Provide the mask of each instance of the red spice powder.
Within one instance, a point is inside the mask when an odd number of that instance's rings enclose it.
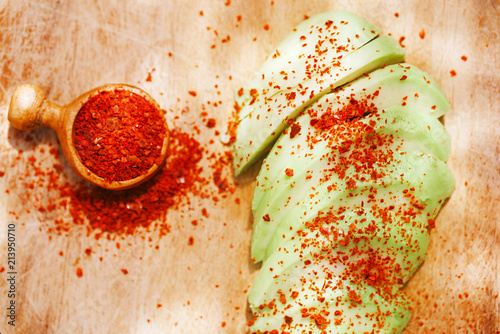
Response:
[[[83,272],[81,268],[79,266],[76,270],[76,273],[77,277],[81,277],[83,276]]]
[[[17,175],[19,188],[17,192],[20,200],[34,203],[34,209],[44,216],[43,221],[50,221],[47,232],[61,235],[70,231],[74,225],[85,226],[88,235],[93,235],[97,240],[101,237],[114,238],[119,235],[155,232],[161,237],[171,230],[166,218],[169,210],[183,209],[185,205],[189,205],[191,197],[212,198],[216,193],[223,199],[236,190],[229,176],[231,167],[230,153],[211,153],[191,135],[176,128],[171,131],[166,166],[150,180],[132,189],[117,191],[109,191],[82,181],[78,182],[68,181],[67,168],[58,163],[44,166],[43,159],[39,161],[33,156],[27,156],[22,150],[18,150],[18,155],[15,160],[17,164],[23,164],[24,173]],[[49,144],[49,149],[44,151],[52,155],[54,159],[61,159],[58,149]],[[25,144],[25,139],[31,135],[27,132],[15,131],[14,136]],[[63,214],[61,218],[49,218],[59,213]],[[202,215],[208,218],[208,212],[205,208]],[[33,142],[30,149],[35,150],[37,143]],[[15,212],[10,213],[18,218]],[[202,162],[209,162],[208,166]],[[68,220],[66,213],[70,215]]]
[[[123,89],[116,89],[112,91],[103,91],[92,97],[82,106],[74,122],[74,145],[83,164],[92,172],[108,181],[120,181],[132,179],[144,174],[155,164],[160,164],[161,151],[167,130],[165,124],[164,113],[142,96]]]
[[[132,234],[137,227],[149,227],[152,222],[159,219],[164,220],[167,209],[178,206],[182,197],[195,188],[197,184],[206,181],[200,176],[201,168],[197,165],[203,156],[203,149],[197,141],[185,133],[173,130],[170,135],[169,148],[167,162],[167,166],[150,180],[132,189],[120,191],[111,191],[85,183],[81,183],[75,187],[67,186],[62,190],[62,194],[70,197],[70,211],[75,223],[83,224],[86,217],[89,221],[91,229],[112,232],[120,232]],[[162,225],[160,229],[162,235],[169,231],[168,225]]]

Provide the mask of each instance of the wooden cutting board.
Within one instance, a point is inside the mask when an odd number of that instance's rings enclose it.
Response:
[[[68,211],[41,212],[35,209],[57,195],[41,186],[30,189],[25,186],[26,163],[31,155],[46,168],[60,162],[71,179],[71,173],[64,161],[47,153],[50,146],[58,147],[54,131],[40,128],[31,134],[32,140],[26,143],[26,135],[8,126],[7,113],[10,96],[17,85],[28,81],[42,86],[51,100],[64,105],[83,92],[105,83],[125,83],[139,86],[151,94],[167,112],[169,125],[192,133],[194,125],[201,130],[195,137],[206,146],[206,155],[223,153],[227,150],[213,130],[223,132],[233,108],[233,91],[246,83],[275,45],[307,15],[334,9],[350,10],[381,27],[383,32],[403,41],[408,55],[407,61],[432,74],[442,86],[451,101],[452,111],[443,120],[454,141],[449,165],[457,181],[456,190],[439,215],[432,233],[428,259],[405,289],[415,301],[415,311],[406,333],[494,333],[500,331],[499,303],[500,185],[500,91],[499,2],[494,0],[414,1],[337,1],[235,0],[55,1],[2,0],[0,6],[0,171],[1,224],[0,283],[0,333],[245,333],[248,316],[246,294],[258,270],[249,257],[251,226],[250,203],[257,166],[238,179],[230,179],[236,191],[218,201],[193,195],[190,204],[168,212],[167,221],[172,230],[160,240],[151,234],[152,242],[137,236],[119,237],[111,240],[88,237],[84,226],[75,226],[61,236],[49,231],[56,219],[69,219]],[[12,298],[8,297],[7,236],[8,224],[14,224],[16,236],[16,327],[8,325],[6,305]],[[215,129],[205,127],[202,112],[217,120]],[[83,276],[77,277],[75,268],[82,268]],[[206,208],[210,215],[203,215],[201,208]],[[211,173],[208,162],[204,172]]]

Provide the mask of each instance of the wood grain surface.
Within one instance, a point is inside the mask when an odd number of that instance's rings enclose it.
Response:
[[[231,183],[235,185],[235,192],[218,201],[193,195],[188,203],[168,213],[166,219],[172,230],[160,240],[154,232],[144,232],[140,235],[96,240],[83,225],[75,225],[62,235],[52,232],[56,219],[70,219],[67,210],[41,211],[34,209],[58,198],[58,193],[37,185],[32,189],[26,186],[32,175],[26,169],[28,158],[33,155],[42,168],[49,169],[55,163],[60,163],[70,183],[76,179],[62,157],[58,159],[47,153],[50,147],[58,147],[55,131],[39,128],[30,134],[31,140],[8,124],[7,113],[10,96],[17,85],[28,82],[40,85],[52,101],[65,105],[85,91],[106,83],[124,83],[138,86],[152,95],[167,112],[168,126],[192,133],[206,148],[206,155],[223,153],[227,150],[213,130],[224,131],[233,108],[233,91],[246,83],[276,44],[307,15],[334,9],[350,10],[381,27],[383,32],[403,41],[408,55],[407,61],[432,74],[442,86],[451,102],[452,110],[443,120],[452,137],[452,151],[449,165],[456,179],[456,190],[439,215],[432,234],[428,258],[405,289],[414,300],[415,310],[406,333],[498,333],[500,329],[499,305],[500,185],[500,21],[500,2],[492,0],[400,1],[366,0],[265,0],[131,1],[0,0],[0,172],[5,173],[0,179],[0,269],[0,333],[245,333],[248,316],[246,294],[259,268],[251,263],[249,256],[251,225],[250,203],[257,166]],[[7,228],[8,223],[15,223],[17,240],[16,327],[8,325],[6,316],[8,303]],[[200,116],[203,111],[216,120],[216,129],[208,129]],[[83,277],[76,277],[76,267],[83,268]],[[199,134],[193,132],[194,125],[201,130]],[[205,173],[211,173],[208,162]],[[204,207],[210,215],[201,214]],[[191,236],[195,244],[188,245]]]

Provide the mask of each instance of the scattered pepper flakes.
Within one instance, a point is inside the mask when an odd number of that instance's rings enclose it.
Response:
[[[90,256],[92,251],[91,248],[87,248],[86,250],[85,248],[85,254],[88,256]]]
[[[266,30],[266,31],[270,29],[268,28],[270,28],[268,24],[265,24],[264,26],[264,30]]]
[[[197,96],[197,92],[195,91],[188,91],[189,94],[193,96]]]
[[[204,12],[201,10],[200,9],[199,14],[200,16],[204,16]]]
[[[194,244],[194,237],[190,236],[188,240],[188,245],[191,246]]]
[[[403,43],[403,42],[405,39],[404,35],[403,37],[402,35],[399,39],[399,42],[400,46],[404,48],[405,46]]]
[[[206,208],[202,208],[202,215],[207,218],[209,218],[209,216],[208,212]]]
[[[152,80],[152,73],[156,70],[153,68],[149,73],[148,71],[148,75],[146,79],[144,80],[147,82],[151,82]]]
[[[395,12],[394,15],[395,17],[399,17],[399,13],[397,12]]]
[[[210,118],[210,120],[209,118],[206,124],[207,128],[214,128],[216,125],[216,120],[214,118]]]
[[[289,168],[286,168],[285,173],[286,175],[290,177],[294,175],[293,169]]]
[[[468,57],[467,59],[467,56],[464,55],[460,58],[464,61],[467,61]]]
[[[161,308],[162,306],[162,304],[158,303],[157,306],[157,308]]]
[[[83,276],[83,272],[81,268],[79,266],[76,270],[76,273],[77,277],[81,277]]]
[[[0,273],[5,271],[5,268],[3,267],[0,268]]]
[[[299,132],[300,134],[301,126],[299,124],[295,123],[293,123],[290,130],[290,138],[293,139]]]
[[[4,171],[0,171],[0,177],[2,177],[6,174],[5,173]]]
[[[226,322],[222,322],[221,325],[222,329],[223,328],[226,326]]]
[[[269,214],[267,214],[263,216],[262,219],[267,222],[269,222],[271,220]]]
[[[451,76],[453,77],[457,75],[456,71],[455,70],[451,70],[450,73]]]
[[[426,38],[425,37],[425,31],[423,28],[419,33],[419,37],[422,39]]]
[[[125,275],[129,274],[128,273],[128,270],[126,269],[121,269],[121,272]]]

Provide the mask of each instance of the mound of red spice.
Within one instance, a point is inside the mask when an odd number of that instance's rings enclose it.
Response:
[[[150,180],[134,188],[121,191],[112,191],[85,183],[74,186],[65,187],[62,193],[70,198],[70,212],[75,223],[83,224],[86,218],[92,230],[99,230],[107,232],[117,232],[131,234],[139,227],[148,228],[152,222],[159,220],[164,221],[168,209],[177,207],[188,192],[192,192],[197,186],[206,182],[200,175],[202,168],[198,165],[203,156],[203,149],[199,142],[186,133],[172,130],[170,136],[167,165]],[[169,231],[168,225],[164,224],[159,227],[161,235]]]
[[[116,89],[112,91],[102,91],[89,99],[81,108],[74,122],[74,137],[73,141],[82,163],[92,172],[108,181],[122,181],[132,179],[144,174],[155,164],[161,164],[160,155],[167,129],[165,124],[164,113],[144,97],[124,89]]]

